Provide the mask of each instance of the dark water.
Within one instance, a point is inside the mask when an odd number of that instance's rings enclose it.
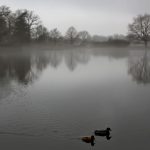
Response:
[[[25,52],[25,50],[20,52],[0,52],[0,149],[7,150],[44,150],[55,149],[76,150],[92,149],[101,150],[135,150],[148,149],[149,145],[150,133],[150,56],[149,52],[145,53],[144,49],[115,49],[105,49],[101,50],[97,49],[78,50],[40,51]],[[102,137],[96,137],[95,146],[81,142],[80,137],[86,135],[92,135],[95,129],[104,129],[109,126],[112,130],[111,134],[112,138],[108,141]]]

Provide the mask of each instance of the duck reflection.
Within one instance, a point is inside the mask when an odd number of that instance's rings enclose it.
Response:
[[[131,75],[132,75],[134,81],[135,80],[137,83],[141,83],[146,84],[150,83],[150,60],[147,53],[147,50],[145,50],[144,55],[141,57],[137,59],[134,59],[132,58],[128,61],[129,65],[128,73]]]

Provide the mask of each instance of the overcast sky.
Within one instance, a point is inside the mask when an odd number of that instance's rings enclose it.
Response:
[[[128,23],[132,22],[132,18],[139,14],[150,13],[150,0],[0,0],[0,5],[5,5],[9,6],[12,10],[15,10],[19,8],[24,8],[35,11],[35,13],[39,15],[43,23],[49,30],[54,28],[57,27],[62,33],[66,33],[65,32],[69,26],[73,26],[78,30],[86,30],[90,32],[92,34],[109,35],[117,33],[121,34],[125,34],[127,33],[127,29]]]

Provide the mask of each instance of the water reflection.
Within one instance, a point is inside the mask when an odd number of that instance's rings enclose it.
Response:
[[[138,83],[141,83],[146,84],[150,83],[150,60],[147,53],[147,50],[145,50],[144,55],[134,59],[135,58],[130,58],[129,61],[129,66],[128,73],[132,75],[133,79],[134,80]]]
[[[0,145],[11,148],[11,144],[17,147],[20,142],[20,148],[13,148],[14,149],[21,149],[29,141],[34,148],[32,149],[41,149],[46,146],[49,149],[60,149],[63,147],[73,149],[87,149],[90,145],[82,143],[81,140],[73,140],[82,135],[91,135],[91,131],[109,124],[113,130],[113,139],[106,143],[106,137],[109,141],[110,137],[106,130],[99,132],[100,137],[96,137],[94,149],[116,149],[117,146],[120,149],[141,149],[147,147],[149,143],[149,130],[150,122],[148,121],[149,107],[149,86],[140,86],[131,82],[128,73],[128,67],[126,63],[129,59],[129,69],[132,65],[131,61],[135,64],[142,59],[141,54],[135,57],[137,51],[132,51],[133,55],[126,49],[123,51],[119,50],[98,50],[100,49],[88,50],[45,51],[33,51],[29,53],[25,52],[11,53],[0,53],[0,116],[1,120],[0,127]],[[147,56],[145,65],[149,67],[148,53]],[[29,146],[23,148],[29,150]],[[82,65],[85,67],[80,67]],[[26,86],[31,84],[31,86]]]
[[[0,77],[1,79],[6,78],[10,80],[13,79],[19,82],[20,83],[27,84],[31,82],[37,77],[35,73],[34,74],[32,66],[31,57],[29,56],[14,56],[7,55],[3,56],[0,56]]]
[[[81,51],[76,52],[78,51],[66,51],[64,55],[64,58],[66,65],[70,71],[74,71],[76,68],[78,64],[87,64],[90,59],[90,55],[87,50],[87,52]]]
[[[19,83],[26,85],[30,84],[37,80],[40,75],[42,71],[44,71],[47,67],[49,65],[53,68],[58,68],[63,62],[72,73],[77,67],[77,66],[81,64],[86,65],[90,60],[92,56],[95,57],[107,57],[116,59],[121,58],[126,58],[128,55],[128,50],[105,50],[107,49],[103,50],[96,49],[92,50],[86,49],[88,50],[84,50],[80,49],[82,50],[62,50],[46,51],[33,53],[33,52],[28,53],[20,52],[16,54],[10,53],[12,54],[2,53],[0,55],[0,79],[13,80],[17,81]],[[150,63],[147,52],[146,50],[144,54],[142,57],[134,58],[136,57],[130,57],[128,62],[129,66],[128,72],[133,78],[135,80],[139,83],[150,83]]]
[[[38,78],[41,72],[49,65],[54,68],[57,68],[62,62],[63,60],[63,58],[66,65],[70,71],[74,71],[78,64],[87,64],[90,58],[90,57],[89,53],[86,53],[82,51],[72,51],[74,50],[66,51],[59,51],[55,50],[57,51],[50,51],[48,52],[46,51],[43,53],[30,54],[20,53],[16,55],[12,54],[6,54],[0,55],[0,79],[8,78],[9,79],[18,81],[18,82],[23,84],[27,84],[31,83]]]

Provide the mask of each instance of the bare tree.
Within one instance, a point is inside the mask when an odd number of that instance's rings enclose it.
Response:
[[[0,6],[0,17],[4,19],[6,23],[6,28],[9,28],[9,19],[11,12],[10,8],[4,5],[2,6]]]
[[[145,46],[147,46],[147,44],[150,38],[150,15],[148,14],[144,14],[146,15],[140,15],[133,19],[133,23],[131,24],[129,24],[129,37],[132,37],[133,38],[144,42]]]
[[[53,40],[55,44],[60,38],[61,36],[61,34],[56,27],[55,29],[51,30],[50,33],[50,37],[52,40],[52,42]]]
[[[30,31],[28,27],[28,25],[26,21],[26,18],[27,12],[23,10],[19,11],[17,11],[15,21],[14,33],[13,35],[17,43],[25,43],[30,41]]]
[[[67,30],[66,35],[66,37],[70,42],[72,45],[74,43],[78,36],[77,30],[72,26]]]
[[[4,5],[0,6],[0,16],[2,16],[7,17],[11,12],[10,8]]]
[[[33,13],[35,12],[26,10],[27,12],[26,18],[27,22],[27,23],[29,26],[30,30],[35,26],[39,25],[40,21],[39,16]]]
[[[12,37],[11,39],[14,30],[15,18],[14,13],[12,13],[12,12],[9,7],[8,7],[4,5],[2,6],[0,6],[0,16],[1,22],[3,19],[3,22],[0,23],[1,28],[0,29],[2,30],[0,31],[5,33],[4,36],[5,42],[9,42],[12,41]],[[4,27],[4,23],[5,21],[5,30]]]
[[[31,37],[33,30],[40,24],[40,20],[38,15],[34,14],[34,12],[33,11],[25,10],[27,13],[26,18],[26,22],[27,22],[30,33],[30,37]]]
[[[83,43],[84,43],[90,40],[90,36],[88,32],[86,31],[81,31],[78,33],[78,37],[82,42]]]
[[[39,20],[39,16],[33,13],[35,12],[32,11],[28,11],[27,9],[27,18],[26,16],[27,22],[29,25],[31,27],[35,25],[38,25],[40,21]]]
[[[36,40],[41,41],[48,41],[49,37],[49,33],[47,29],[47,28],[42,25],[38,25],[36,28],[35,30],[34,28],[34,33],[35,31],[34,35]]]
[[[34,33],[36,29],[36,27],[40,25],[41,23],[39,16],[33,13],[35,12],[31,11],[30,11],[26,9],[21,9],[17,10],[15,14],[16,16],[16,18],[22,14],[22,13],[26,13],[25,19],[27,26],[28,24],[29,35],[30,39],[33,38],[34,38]]]

